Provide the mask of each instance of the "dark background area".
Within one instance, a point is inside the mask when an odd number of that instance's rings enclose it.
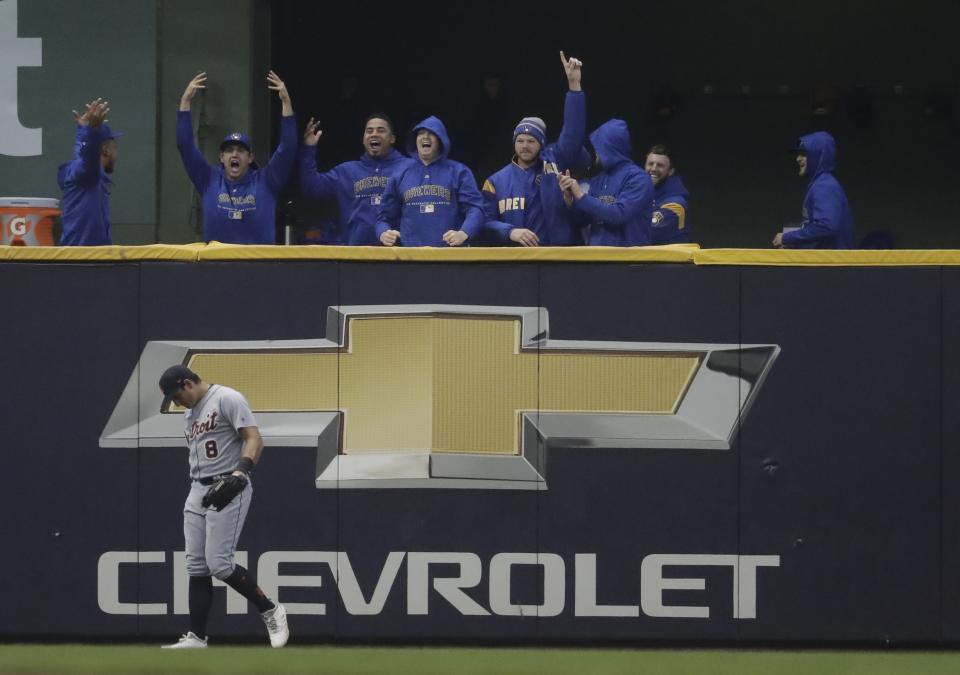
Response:
[[[956,194],[958,60],[954,37],[960,11],[953,1],[768,3],[759,1],[558,5],[423,3],[305,3],[293,0],[271,2],[272,63],[289,85],[301,123],[313,114],[325,129],[317,157],[322,170],[361,154],[362,125],[367,112],[382,110],[394,118],[400,148],[410,126],[431,113],[444,119],[452,136],[452,157],[469,165],[480,181],[512,158],[511,131],[524,114],[544,117],[551,141],[559,133],[565,81],[557,54],[560,49],[583,60],[590,130],[612,116],[630,124],[637,161],[654,142],[666,142],[675,150],[678,169],[693,194],[689,216],[695,239],[704,246],[766,247],[782,224],[799,220],[805,181],[797,177],[791,149],[799,135],[824,128],[839,141],[839,177],[853,206],[858,240],[874,230],[890,230],[897,248],[960,248],[960,200]],[[331,215],[314,204],[299,207],[307,220]]]

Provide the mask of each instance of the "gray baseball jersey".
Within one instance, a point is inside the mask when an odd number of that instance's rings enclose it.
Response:
[[[189,450],[190,477],[194,480],[230,472],[236,468],[242,452],[243,442],[239,434],[241,428],[258,426],[245,398],[238,391],[222,385],[212,384],[207,392],[194,408],[188,410],[184,416],[185,427],[184,432]]]

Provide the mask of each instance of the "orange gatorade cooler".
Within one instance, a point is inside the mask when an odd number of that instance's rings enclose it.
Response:
[[[29,246],[52,246],[56,244],[57,233],[54,231],[59,228],[61,214],[59,200],[51,198],[12,197],[8,198],[0,198],[0,245]]]

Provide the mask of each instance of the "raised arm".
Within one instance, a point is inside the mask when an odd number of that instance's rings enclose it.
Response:
[[[272,69],[267,76],[268,88],[273,91],[277,91],[282,104],[281,130],[280,141],[265,169],[266,177],[269,186],[276,192],[282,190],[290,177],[296,161],[297,151],[297,132],[291,98],[284,83]]]
[[[300,149],[300,165],[298,174],[301,194],[314,199],[324,199],[334,197],[339,186],[336,166],[329,172],[318,172],[316,162],[316,148],[322,133],[317,122],[311,117],[306,126],[303,136],[303,142]]]
[[[582,67],[582,63],[579,59],[573,58],[567,59],[561,49],[560,57],[568,82],[569,91],[577,92],[581,91]]]
[[[177,120],[176,137],[177,147],[187,174],[195,188],[200,192],[204,192],[210,180],[212,170],[197,147],[193,135],[191,109],[192,101],[198,91],[205,89],[207,76],[205,72],[200,72],[188,83],[181,97]]]
[[[291,98],[284,83],[274,71],[270,70],[267,77],[268,85],[269,90],[278,91],[278,96],[282,103],[282,117],[292,117],[294,114]]]
[[[194,76],[187,85],[181,97],[179,111],[188,113],[191,109],[192,101],[198,91],[205,89],[207,76],[205,72],[201,72]]]
[[[95,181],[100,175],[100,158],[102,143],[102,124],[106,121],[109,110],[109,103],[98,98],[85,105],[86,110],[82,115],[75,110],[71,112],[77,125],[75,149],[75,155],[73,159],[68,165],[64,179],[69,182],[88,183]]]
[[[559,170],[563,171],[575,164],[586,138],[586,108],[585,95],[582,91],[581,85],[582,75],[582,62],[574,58],[567,59],[561,50],[560,56],[568,82],[568,91],[565,96],[563,124],[556,146],[556,152]]]

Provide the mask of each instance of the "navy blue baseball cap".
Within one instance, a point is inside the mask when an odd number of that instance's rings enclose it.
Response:
[[[166,403],[183,388],[184,384],[188,380],[195,382],[199,382],[200,378],[194,371],[183,365],[179,364],[170,367],[164,371],[159,380],[159,386],[164,396],[164,403]]]
[[[234,132],[227,135],[223,140],[220,146],[221,153],[227,146],[236,144],[244,146],[248,151],[252,151],[252,147],[251,140],[249,135],[241,132]]]
[[[104,140],[115,139],[125,135],[121,132],[113,131],[107,124],[102,124],[100,128],[101,128],[101,134]]]

